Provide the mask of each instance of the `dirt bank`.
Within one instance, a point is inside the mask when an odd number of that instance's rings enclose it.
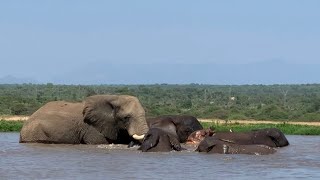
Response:
[[[23,121],[28,120],[29,116],[1,116],[0,114],[0,120],[15,121]]]
[[[248,124],[279,124],[284,123],[284,122],[288,124],[305,125],[316,126],[320,126],[320,122],[299,122],[279,121],[270,121],[246,120],[228,120],[227,123],[231,123]],[[225,120],[213,119],[199,119],[199,121],[204,122],[222,123],[223,123],[227,122]]]

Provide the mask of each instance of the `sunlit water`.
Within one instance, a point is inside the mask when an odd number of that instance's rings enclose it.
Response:
[[[320,179],[320,136],[286,136],[292,145],[277,150],[275,154],[262,156],[248,155],[201,154],[196,152],[190,151],[162,153],[143,153],[134,148],[129,149],[122,145],[65,145],[31,144],[18,144],[19,133],[0,133],[0,179],[220,179],[293,179],[297,178]]]

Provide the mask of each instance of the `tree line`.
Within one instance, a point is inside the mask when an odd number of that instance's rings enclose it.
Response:
[[[188,114],[193,115],[199,118],[217,118],[226,120],[231,119],[281,120],[288,121],[302,120],[305,121],[320,121],[320,84],[284,85],[202,85],[198,84],[178,85],[159,84],[147,85],[56,85],[49,83],[47,84],[30,84],[14,85],[4,84],[0,85],[0,114],[5,115],[30,115],[47,102],[51,101],[62,100],[74,102],[78,102],[83,100],[88,96],[96,94],[125,94],[137,96],[146,110],[148,117],[169,114]]]

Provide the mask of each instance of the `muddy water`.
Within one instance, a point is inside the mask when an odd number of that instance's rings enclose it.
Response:
[[[282,178],[289,179],[301,178],[316,179],[320,179],[320,136],[287,136],[291,145],[278,150],[276,154],[263,156],[245,155],[224,155],[216,154],[212,155],[204,154],[200,154],[192,151],[161,153],[142,153],[133,148],[128,149],[122,145],[55,145],[33,144],[18,144],[19,133],[0,133],[0,179],[278,179]]]

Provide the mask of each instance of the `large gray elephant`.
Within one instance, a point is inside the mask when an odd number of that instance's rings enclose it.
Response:
[[[20,133],[20,143],[31,143],[35,142],[42,143],[53,143],[76,144],[98,144],[121,143],[128,143],[134,139],[142,140],[149,129],[146,121],[144,109],[137,98],[133,96],[123,95],[95,95],[86,98],[82,103],[73,103],[62,101],[56,101],[48,103],[35,112],[23,126]]]

